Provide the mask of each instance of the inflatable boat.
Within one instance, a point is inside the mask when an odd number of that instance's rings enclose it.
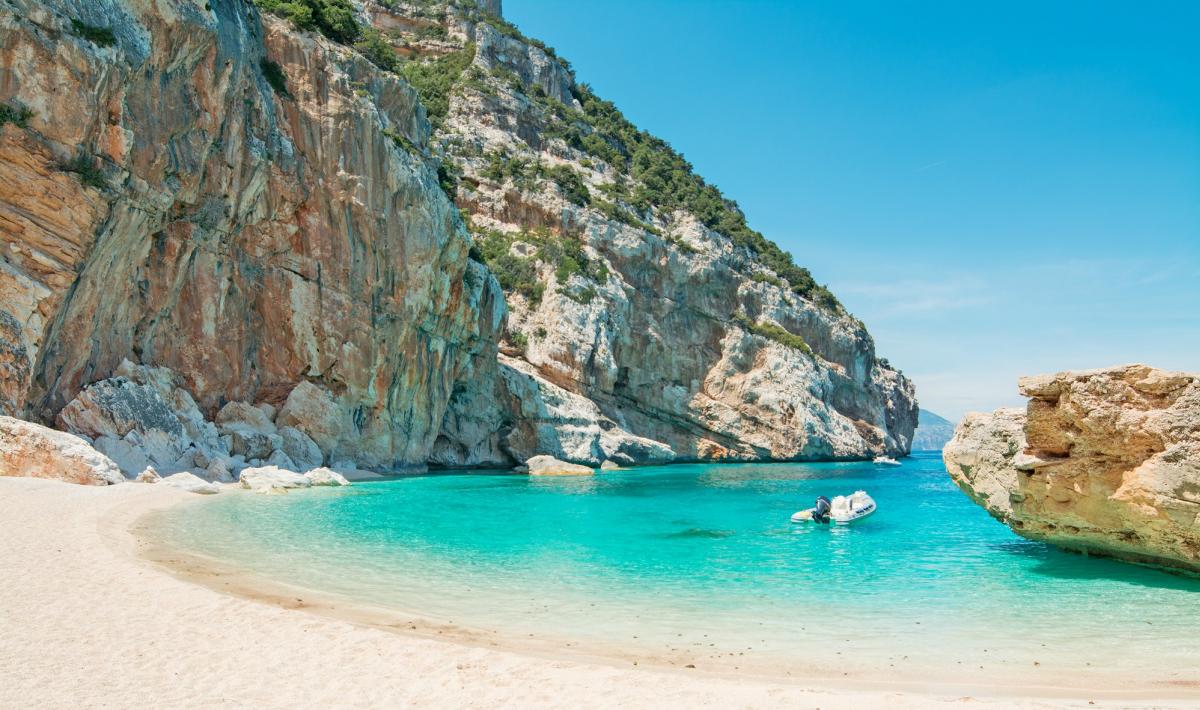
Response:
[[[861,489],[848,496],[836,496],[830,501],[829,522],[841,525],[849,524],[862,519],[874,513],[877,508],[875,501]],[[795,512],[791,518],[792,523],[804,523],[813,521],[814,508]]]

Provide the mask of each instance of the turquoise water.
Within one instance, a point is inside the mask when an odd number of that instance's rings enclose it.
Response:
[[[869,464],[680,465],[607,472],[592,477],[542,478],[503,474],[433,475],[290,493],[285,496],[229,495],[172,510],[154,523],[170,543],[250,568],[260,575],[350,599],[509,636],[562,640],[585,647],[742,668],[886,671],[907,678],[951,662],[981,676],[1055,681],[1065,671],[1178,681],[1195,680],[1200,663],[1200,581],[1067,552],[1019,538],[974,505],[949,482],[938,456],[924,453],[891,468]],[[792,524],[788,516],[817,496],[848,493],[866,489],[880,505],[877,514],[849,528]]]

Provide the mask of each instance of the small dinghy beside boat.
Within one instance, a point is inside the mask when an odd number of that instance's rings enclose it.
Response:
[[[830,502],[828,516],[828,521],[840,525],[845,525],[863,519],[876,511],[877,507],[875,501],[863,491],[859,490],[848,496],[836,496]],[[814,521],[814,508],[796,512],[791,518],[792,523],[802,523]]]

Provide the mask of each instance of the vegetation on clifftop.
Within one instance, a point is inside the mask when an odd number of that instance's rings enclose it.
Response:
[[[583,178],[568,165],[546,166],[516,157],[492,155],[485,176],[498,182],[510,177],[521,190],[534,188],[541,177],[553,182],[569,202],[598,210],[608,218],[659,234],[653,217],[684,209],[710,228],[753,253],[757,261],[780,278],[753,272],[753,279],[787,287],[795,293],[831,310],[840,311],[842,306],[826,287],[817,283],[807,268],[796,265],[790,254],[749,226],[739,206],[694,172],[693,166],[669,144],[632,124],[613,103],[597,97],[587,84],[577,83],[570,88],[582,111],[549,97],[537,86],[529,90],[529,97],[546,108],[548,122],[543,135],[563,140],[571,147],[605,163],[617,170],[617,179],[602,188],[606,199],[595,198]],[[401,74],[417,91],[435,130],[444,127],[453,91],[460,85],[494,96],[492,80],[517,93],[525,89],[516,75],[500,66],[489,75],[471,67],[475,54],[474,43],[431,59],[399,59],[391,39],[357,21],[351,0],[253,0],[260,8],[286,18],[300,29],[318,31],[336,41],[354,45],[365,57],[383,69]],[[442,29],[450,8],[471,21],[488,24],[499,33],[538,48],[570,71],[570,65],[542,42],[525,36],[515,25],[481,10],[473,0],[418,0],[421,16],[435,22],[430,27]],[[449,169],[442,170],[439,182],[453,196],[458,177]]]

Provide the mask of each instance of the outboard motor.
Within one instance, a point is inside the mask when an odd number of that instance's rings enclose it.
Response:
[[[817,496],[814,507],[812,511],[812,520],[817,523],[828,524],[829,520],[829,515],[831,508],[831,503],[829,499],[824,496]]]

